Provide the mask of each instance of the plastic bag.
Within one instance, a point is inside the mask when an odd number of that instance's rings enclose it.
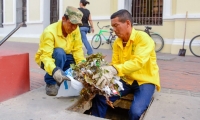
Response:
[[[63,81],[59,88],[58,93],[56,97],[67,97],[74,96],[78,96],[80,95],[80,91],[81,91],[83,87],[82,83],[76,80],[72,77],[72,72],[73,72],[71,68],[68,69],[64,72],[68,75],[65,75],[72,80],[70,81],[66,81],[68,80]]]

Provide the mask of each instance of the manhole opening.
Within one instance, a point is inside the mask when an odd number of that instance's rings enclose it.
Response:
[[[115,107],[114,109],[110,107],[108,107],[106,117],[105,116],[106,119],[115,120],[128,120],[128,112],[129,110],[128,109],[118,108],[120,107]],[[89,110],[87,110],[83,113],[89,115],[91,114],[91,109]]]
[[[117,120],[128,120],[128,113],[129,109],[119,108],[121,107],[115,107],[114,109],[110,107],[108,107],[106,117],[106,119]],[[145,116],[145,115],[148,111],[150,107],[154,100],[154,97],[153,97],[146,111],[143,111],[145,112],[141,115],[140,120],[143,120]],[[82,110],[84,109],[84,111],[81,112],[81,113],[89,115],[91,115],[91,107],[88,109],[87,110],[83,108],[84,107],[79,107],[77,108],[82,108]],[[74,106],[70,108],[73,108],[75,107],[75,108],[79,105],[77,104]],[[131,102],[133,101],[129,101],[127,102]],[[72,109],[70,110],[74,111]],[[77,110],[76,112],[78,112]]]

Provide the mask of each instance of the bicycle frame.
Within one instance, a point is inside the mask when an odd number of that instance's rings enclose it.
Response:
[[[92,39],[91,44],[94,49],[98,49],[100,46],[101,45],[105,44],[103,42],[102,44],[103,38],[105,40],[106,44],[110,44],[110,45],[112,49],[112,45],[114,40],[116,36],[116,35],[113,34],[113,32],[114,32],[112,28],[109,29],[111,30],[103,29],[105,28],[103,27],[108,28],[111,26],[109,25],[108,25],[101,27],[98,25],[99,23],[98,21],[97,25],[99,29],[99,30],[98,34],[95,34]],[[105,35],[104,33],[108,33],[109,34],[107,37],[107,34]]]
[[[108,30],[100,29],[99,33],[97,34],[104,37],[103,38],[107,41],[109,38],[108,36],[108,38],[102,33],[110,33],[110,31]]]
[[[134,29],[136,30],[143,31],[147,33],[148,35],[153,34],[160,34],[149,30],[153,29],[150,27],[149,29],[149,26],[145,26],[145,29]],[[148,28],[147,29],[147,27],[148,27]]]
[[[150,31],[152,28],[153,27],[145,26],[145,30],[137,29],[136,30],[144,31],[145,32],[154,40],[155,44],[156,48],[155,46],[155,51],[158,52],[161,50],[162,50],[162,49],[164,45],[164,41],[162,37],[162,36],[155,32]]]

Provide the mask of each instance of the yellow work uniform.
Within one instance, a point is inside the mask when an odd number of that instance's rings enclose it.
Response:
[[[55,64],[55,60],[52,56],[54,49],[55,48],[62,48],[66,53],[67,54],[72,54],[75,60],[75,62],[76,64],[82,61],[83,60],[85,60],[84,53],[82,47],[82,43],[80,31],[78,26],[72,33],[71,33],[66,36],[68,37],[64,37],[62,31],[62,21],[59,21],[55,23],[51,25],[50,25],[45,29],[40,37],[40,41],[39,48],[35,56],[35,60],[38,65],[41,66],[41,62],[43,62],[45,71],[50,75],[52,75],[52,72],[56,66]]]
[[[155,48],[155,44],[154,42],[149,35],[142,31],[136,31],[133,27],[132,30],[131,35],[125,47],[123,47],[122,43],[122,39],[118,38],[115,41],[113,45],[113,51],[112,60],[111,64],[117,69],[118,73],[119,76],[127,83],[131,85],[135,79],[137,81],[139,85],[145,84],[146,83],[150,83],[155,84],[158,91],[160,91],[160,85],[159,70],[156,59],[156,54],[154,48]]]

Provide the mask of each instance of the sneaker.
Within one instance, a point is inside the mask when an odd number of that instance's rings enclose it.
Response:
[[[46,94],[50,96],[56,96],[58,92],[59,86],[56,84],[52,84],[54,85],[47,84],[46,87]]]

